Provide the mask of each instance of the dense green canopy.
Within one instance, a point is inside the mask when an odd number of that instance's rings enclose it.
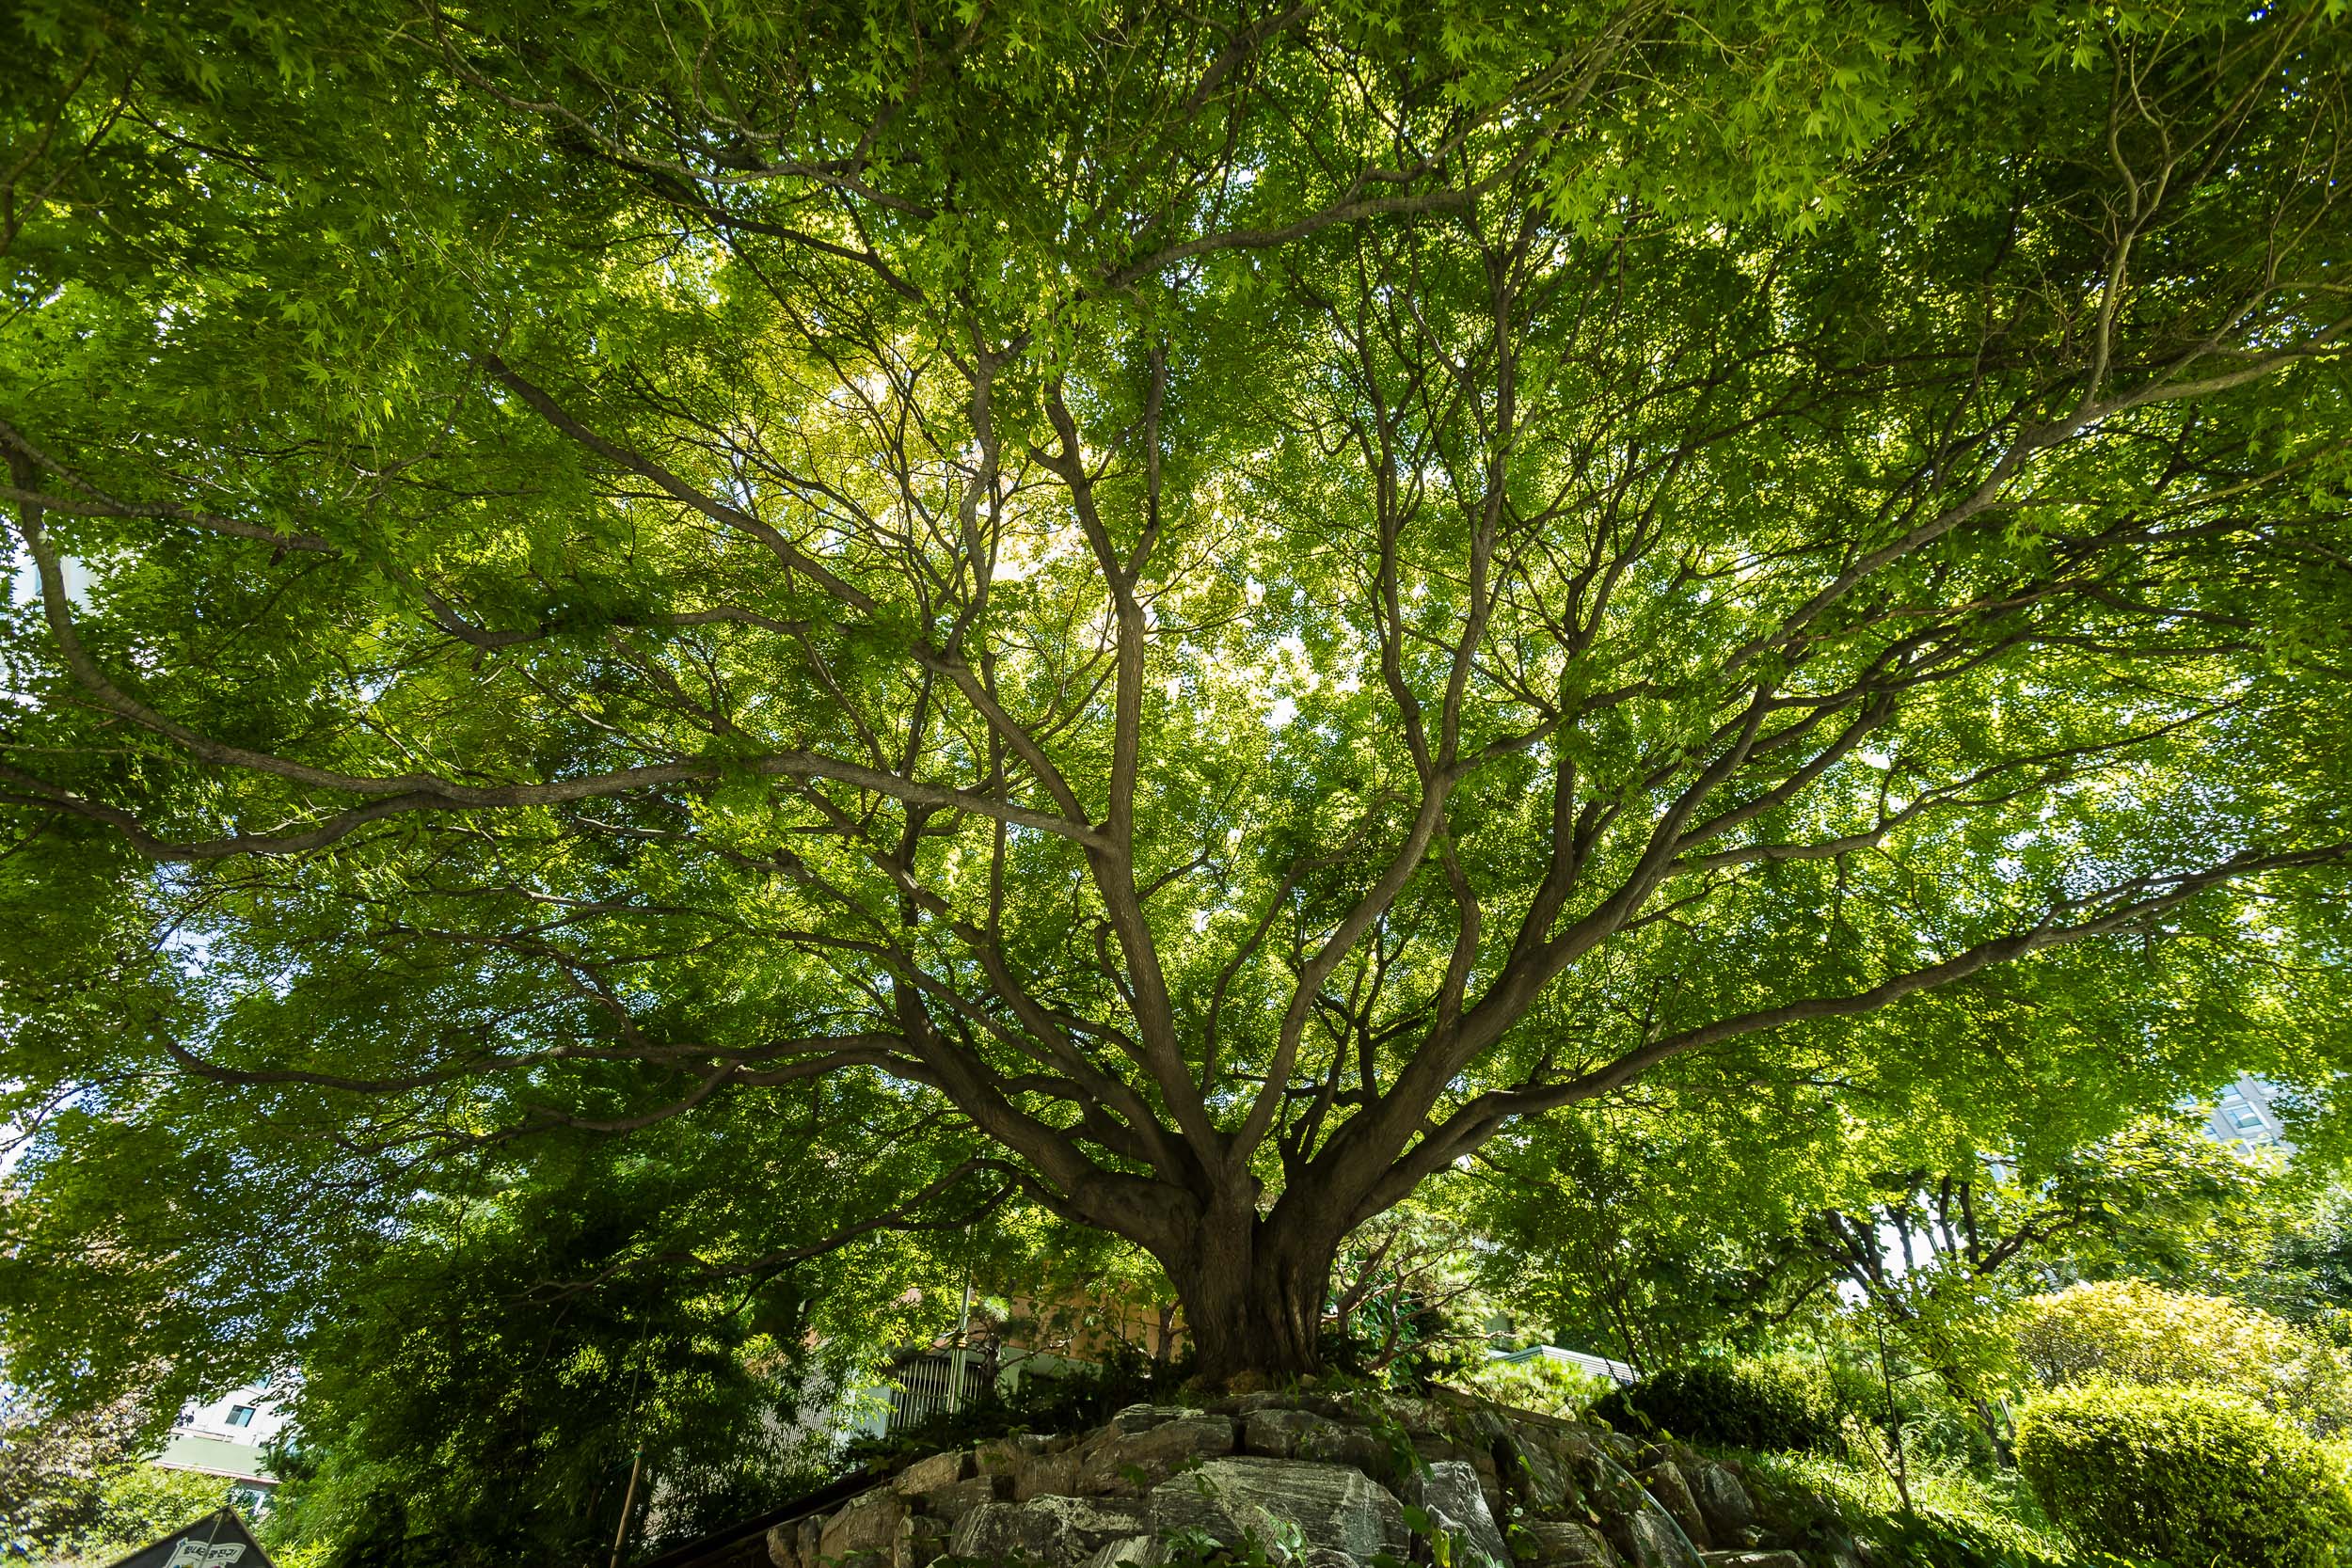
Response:
[[[715,1220],[691,1261],[720,1267],[1015,1198],[1140,1243],[1169,1271],[1209,1371],[1311,1367],[1328,1265],[1345,1233],[1507,1129],[1663,1074],[1728,1088],[1867,1078],[1894,1096],[2035,1102],[2075,1143],[2245,1068],[2323,1086],[2344,1064],[2343,860],[2352,852],[2352,573],[2345,29],[2327,9],[2206,4],[1438,4],[557,7],[350,1],[287,11],[53,4],[17,8],[6,126],[0,433],[25,586],[0,641],[5,1018],[18,1120],[49,1118],[9,1212],[19,1249],[97,1243],[111,1222],[76,1153],[225,1122],[215,1181],[400,1196],[420,1159],[519,1161],[589,1134],[704,1137]],[[99,1275],[167,1245],[161,1220],[87,1253]]]

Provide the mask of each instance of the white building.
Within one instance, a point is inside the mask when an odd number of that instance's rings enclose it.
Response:
[[[2284,1138],[2284,1125],[2275,1101],[2273,1086],[2258,1077],[2241,1077],[2220,1093],[2206,1124],[2209,1135],[2220,1142],[2239,1142],[2251,1146],[2271,1146],[2292,1154],[2295,1147]]]
[[[160,1467],[219,1477],[247,1513],[262,1507],[277,1480],[265,1468],[262,1449],[288,1423],[267,1385],[242,1387],[218,1400],[183,1408],[163,1449],[151,1462]]]

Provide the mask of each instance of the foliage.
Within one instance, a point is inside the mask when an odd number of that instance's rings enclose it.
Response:
[[[2340,1461],[2309,1437],[2249,1402],[2217,1391],[2092,1382],[2038,1396],[2019,1416],[2018,1464],[2050,1515],[2084,1543],[2177,1562],[2226,1562],[2254,1568],[2325,1568],[2341,1561],[2340,1548],[2352,1538],[2352,1482]]]
[[[1590,1414],[1631,1433],[1660,1432],[1694,1441],[1762,1451],[1835,1449],[1842,1446],[1837,1411],[1827,1387],[1782,1361],[1706,1360],[1653,1373],[1596,1402]]]
[[[2084,1145],[2053,1144],[2035,1101],[1942,1082],[1866,1119],[1843,1117],[1828,1094],[1654,1093],[1651,1106],[1518,1135],[1486,1158],[1471,1213],[1497,1243],[1483,1260],[1487,1290],[1514,1311],[1549,1323],[1558,1342],[1614,1352],[1642,1367],[1786,1342],[1793,1332],[1874,1360],[1883,1335],[1905,1378],[1939,1378],[1957,1407],[1986,1439],[2000,1429],[1995,1403],[2016,1375],[2011,1317],[2025,1298],[2082,1278],[2132,1269],[2201,1288],[2231,1291],[2262,1277],[2307,1188],[2269,1154],[2249,1158],[2207,1140],[2185,1116],[2120,1117],[2117,1129]],[[1881,1087],[1860,1069],[1841,1101]],[[1874,1370],[1854,1407],[1881,1405]]]
[[[116,1471],[101,1487],[92,1519],[83,1531],[57,1544],[48,1560],[61,1565],[77,1563],[99,1568],[156,1539],[184,1528],[235,1499],[230,1484],[216,1476],[140,1464]]]
[[[1964,1473],[1929,1468],[1911,1479],[1912,1506],[1905,1507],[1884,1475],[1820,1454],[1759,1454],[1746,1460],[1745,1479],[1761,1508],[1798,1537],[1833,1548],[1858,1535],[1870,1543],[1872,1560],[1900,1568],[2115,1568],[2118,1560],[2098,1550],[2075,1550],[2050,1529],[2030,1494]]]
[[[1466,1182],[1466,1212],[1492,1244],[1479,1258],[1486,1289],[1515,1315],[1542,1326],[1550,1343],[1607,1355],[1645,1370],[1692,1358],[1715,1343],[1748,1344],[1819,1290],[1818,1271],[1795,1271],[1766,1239],[1788,1235],[1835,1187],[1837,1150],[1820,1135],[1830,1122],[1808,1094],[1795,1086],[1729,1097],[1700,1082],[1684,1094],[1655,1085],[1648,1106],[1613,1105],[1577,1118],[1520,1130],[1500,1141]]]
[[[656,1223],[567,1240],[560,1285],[635,1277],[664,1254],[749,1290],[767,1269],[1024,1206],[1133,1242],[1168,1272],[1211,1375],[1308,1371],[1346,1237],[1434,1177],[1577,1108],[1655,1091],[1668,1115],[1730,1094],[1916,1134],[1948,1100],[1944,1172],[2002,1105],[2040,1109],[2045,1155],[2241,1070],[2325,1086],[2344,1068],[2346,490],[2344,29],[2292,7],[1403,5],[716,4],[669,10],[340,0],[295,8],[43,0],[1,18],[16,87],[0,108],[0,443],[24,593],[0,617],[0,1004],[10,1060],[0,1117],[31,1132],[0,1231],[0,1297],[43,1387],[119,1390],[134,1345],[183,1378],[326,1339],[337,1284],[509,1186],[578,1199],[581,1144],[634,1145],[675,1173]],[[1715,1288],[1747,1266],[1685,1230]],[[417,1312],[483,1333],[482,1302]]]
[[[1460,1381],[1486,1363],[1493,1309],[1482,1291],[1473,1249],[1482,1240],[1453,1203],[1452,1185],[1438,1179],[1411,1199],[1366,1223],[1348,1238],[1334,1263],[1329,1297],[1320,1325],[1321,1360],[1329,1372],[1422,1390],[1440,1381]]]
[[[2225,1389],[2253,1401],[2324,1437],[2352,1425],[2352,1365],[2342,1352],[2312,1338],[2280,1319],[2228,1300],[2164,1290],[2143,1280],[2084,1284],[2034,1299],[2016,1337],[2020,1355],[2044,1388],[2090,1382],[2197,1386]]]
[[[224,1486],[216,1478],[157,1469],[144,1462],[159,1446],[170,1411],[126,1398],[93,1408],[49,1408],[0,1378],[0,1556],[48,1561],[107,1560],[222,1504]]]
[[[633,1455],[645,1456],[631,1539],[652,1548],[771,1505],[800,1490],[831,1462],[830,1391],[866,1376],[865,1359],[900,1335],[952,1262],[882,1235],[807,1262],[748,1249],[787,1237],[794,1223],[831,1224],[822,1203],[793,1194],[794,1167],[778,1164],[775,1186],[721,1189],[696,1163],[723,1153],[658,1137],[628,1144],[584,1137],[534,1150],[529,1165],[435,1166],[438,1182],[384,1209],[374,1246],[335,1245],[302,1292],[336,1303],[331,1313],[286,1324],[278,1352],[302,1368],[271,1533],[325,1564],[499,1563],[581,1557],[612,1539]],[[733,1253],[712,1245],[720,1225],[740,1222]],[[199,1307],[168,1302],[164,1324]],[[741,1125],[731,1136],[753,1143],[764,1130]],[[847,1163],[833,1165],[838,1183],[856,1179]]]
[[[1488,1358],[1453,1381],[1502,1405],[1567,1419],[1576,1419],[1616,1386],[1613,1379],[1568,1363],[1538,1354],[1523,1359]]]
[[[2217,1291],[2295,1323],[2341,1350],[2352,1350],[2352,1188],[2337,1185],[2321,1191],[2280,1220],[2263,1257],[2250,1268]]]

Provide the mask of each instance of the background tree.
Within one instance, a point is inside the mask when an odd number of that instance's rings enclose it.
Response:
[[[1210,1376],[1311,1370],[1331,1261],[1350,1231],[1502,1133],[1689,1060],[1775,1078],[1796,1055],[1931,1081],[2031,1072],[2042,1053],[2097,1064],[2098,1100],[2178,1093],[2231,1037],[2291,1078],[2339,1063],[2347,609],[2344,31],[2319,8],[1827,8],[1799,18],[1739,5],[822,8],[718,5],[686,18],[353,2],[288,15],[51,6],[9,22],[40,86],[10,96],[0,219],[13,307],[0,374],[14,528],[37,594],[8,618],[0,755],[13,1108],[124,1116],[164,1070],[218,1088],[210,1115],[306,1129],[394,1163],[569,1132],[617,1135],[845,1097],[870,1124],[950,1114],[971,1151],[918,1169],[877,1213],[1021,1198],[1141,1245],[1169,1275]],[[2284,1005],[2213,1031],[2254,971]],[[773,1249],[729,1234],[692,1247],[703,1266]]]

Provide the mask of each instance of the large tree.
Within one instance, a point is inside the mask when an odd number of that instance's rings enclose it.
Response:
[[[2330,961],[2351,821],[2342,700],[2351,608],[2344,30],[2323,7],[1456,3],[775,5],[588,8],[355,0],[289,12],[55,5],[20,10],[10,50],[47,71],[7,107],[0,430],[28,592],[8,623],[0,777],[18,950],[7,981],[18,1084],[88,1106],[166,1064],[252,1114],[404,1158],[564,1128],[620,1134],[747,1096],[792,1108],[830,1082],[969,1140],[866,1225],[1012,1194],[1142,1245],[1168,1271],[1207,1374],[1311,1370],[1332,1257],[1350,1230],[1507,1129],[1684,1063],[1855,1057],[1923,1037],[1863,1022],[2010,974],[2066,976],[2058,1016],[1938,1038],[1978,1076],[2076,1030],[2117,1081],[2149,1082],[2175,1010],[2136,982],[2169,952],[2238,953],[2283,980]]]

